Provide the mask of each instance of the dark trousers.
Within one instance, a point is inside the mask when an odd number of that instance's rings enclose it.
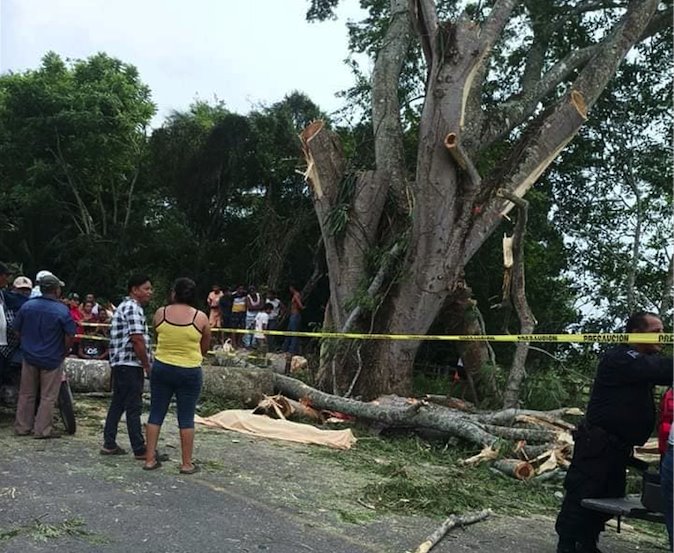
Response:
[[[104,448],[111,449],[118,447],[116,440],[118,425],[122,415],[126,411],[126,421],[130,444],[135,455],[143,455],[145,451],[145,443],[141,427],[142,396],[144,380],[144,373],[142,368],[134,366],[120,365],[111,368],[112,374],[112,397],[106,419],[104,430]]]
[[[584,508],[580,505],[583,498],[620,498],[625,496],[626,472],[627,463],[632,448],[623,444],[600,428],[581,423],[574,435],[574,454],[564,484],[566,493],[556,523],[555,528],[562,541],[574,541],[586,544],[595,544],[606,523],[612,516]]]
[[[277,343],[278,337],[273,335],[266,335],[268,350],[272,352],[275,352],[277,348]],[[267,330],[278,330],[278,318],[269,318],[267,326]]]
[[[299,354],[300,350],[299,345],[299,338],[295,336],[287,336],[284,341],[282,351],[294,354]],[[290,315],[289,320],[288,331],[299,331],[301,327],[301,314],[295,313]]]

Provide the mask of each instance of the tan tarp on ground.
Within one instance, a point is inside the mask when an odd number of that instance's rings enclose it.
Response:
[[[308,444],[324,445],[330,447],[340,449],[348,449],[357,441],[350,429],[342,430],[322,430],[310,425],[298,423],[281,419],[273,419],[263,415],[256,415],[250,410],[225,410],[206,418],[195,416],[195,422],[213,428],[220,428],[257,436]]]

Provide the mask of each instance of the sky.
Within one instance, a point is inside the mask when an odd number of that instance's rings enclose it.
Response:
[[[152,124],[157,127],[172,110],[185,110],[196,98],[207,101],[222,100],[230,110],[244,114],[259,105],[275,103],[294,90],[304,92],[325,111],[332,112],[344,105],[334,94],[350,86],[354,80],[343,61],[348,56],[346,20],[359,20],[362,14],[356,0],[342,0],[336,21],[309,24],[304,20],[309,0],[0,0],[0,72],[21,71],[38,67],[43,54],[51,50],[65,58],[82,59],[101,51],[136,66],[144,82],[150,86],[158,111]]]

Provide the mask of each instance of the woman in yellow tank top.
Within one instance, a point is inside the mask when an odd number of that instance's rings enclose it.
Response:
[[[160,467],[161,463],[156,458],[156,448],[161,427],[167,412],[171,399],[175,394],[177,407],[177,415],[180,435],[182,458],[180,469],[181,474],[192,474],[200,470],[192,461],[194,434],[194,415],[202,384],[202,373],[201,364],[210,344],[210,327],[207,315],[193,307],[196,300],[196,285],[190,278],[180,278],[175,281],[171,294],[172,303],[158,309],[154,317],[154,324],[157,336],[157,347],[150,377],[151,403],[147,429],[147,452],[144,470],[153,470]]]

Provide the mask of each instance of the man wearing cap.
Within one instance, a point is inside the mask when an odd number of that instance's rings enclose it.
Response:
[[[36,282],[34,288],[33,288],[30,296],[31,298],[38,297],[41,295],[40,285],[40,281],[42,277],[47,276],[54,276],[51,272],[47,270],[40,270],[36,275]]]
[[[52,429],[52,417],[62,378],[62,365],[65,357],[70,350],[75,332],[75,325],[66,307],[58,300],[64,283],[52,274],[41,276],[39,283],[41,296],[26,302],[18,312],[12,326],[19,337],[23,358],[18,401],[15,424],[15,433],[20,436],[28,435],[32,432],[35,439],[48,439],[60,436]],[[35,405],[38,389],[40,393],[40,403],[36,414]]]
[[[13,323],[17,313],[21,307],[29,298],[33,286],[31,280],[24,276],[19,276],[13,282],[12,289],[8,292],[4,292],[4,301],[5,315],[7,326],[7,344],[0,347],[0,362],[5,372],[3,380],[5,381],[9,380],[7,369],[10,364],[21,365],[21,356],[19,346],[19,340],[16,334],[12,329]]]

